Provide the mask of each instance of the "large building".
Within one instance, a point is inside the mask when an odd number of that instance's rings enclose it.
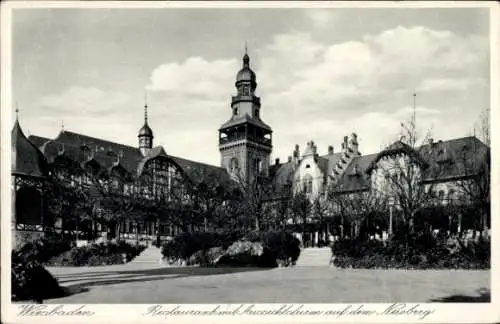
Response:
[[[249,56],[245,53],[241,70],[237,72],[235,85],[238,92],[231,99],[230,117],[219,129],[219,149],[221,156],[221,166],[213,166],[169,155],[163,147],[154,145],[153,131],[148,124],[146,105],[143,125],[138,132],[138,145],[134,147],[64,130],[54,139],[37,136],[25,136],[17,119],[12,131],[12,172],[15,216],[13,225],[19,233],[43,232],[44,226],[51,226],[44,215],[50,213],[47,198],[50,194],[50,186],[54,179],[66,182],[69,187],[81,186],[87,195],[92,195],[98,184],[93,177],[101,177],[121,195],[127,196],[137,194],[150,199],[166,199],[177,190],[181,196],[185,180],[209,174],[225,181],[230,179],[246,182],[253,181],[258,174],[271,177],[277,192],[292,194],[303,191],[311,201],[317,199],[328,200],[332,187],[336,195],[344,195],[353,199],[368,192],[391,193],[387,184],[389,179],[408,177],[409,170],[416,173],[418,185],[436,192],[436,196],[446,203],[455,200],[462,200],[459,193],[465,182],[474,180],[484,164],[489,165],[489,148],[475,137],[467,137],[444,141],[432,141],[420,146],[409,145],[403,140],[397,141],[381,152],[364,156],[360,151],[357,135],[353,133],[343,138],[340,150],[335,151],[333,146],[329,146],[326,154],[320,155],[314,141],[308,142],[302,153],[296,144],[296,148],[284,163],[277,158],[271,165],[272,143],[272,128],[262,120],[261,102],[256,93],[257,84],[256,75],[251,69]],[[149,221],[141,224],[126,222],[122,225],[122,233],[138,233],[144,236],[151,235],[158,231],[173,235],[179,227]],[[403,169],[401,165],[411,165],[410,169]],[[101,231],[110,230],[98,225]],[[62,219],[58,221],[64,225],[67,220]]]

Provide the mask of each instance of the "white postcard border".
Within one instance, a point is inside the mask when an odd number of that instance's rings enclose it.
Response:
[[[500,122],[499,43],[500,10],[496,2],[476,2],[472,1],[456,2],[385,2],[328,2],[324,1],[302,2],[179,2],[142,2],[138,1],[120,2],[100,2],[55,1],[47,2],[19,1],[11,2],[2,2],[1,23],[1,126],[1,201],[2,211],[1,215],[2,277],[2,299],[1,311],[3,320],[7,323],[45,322],[54,323],[117,323],[146,321],[152,323],[180,323],[202,321],[208,323],[234,322],[245,323],[286,323],[367,322],[379,323],[386,322],[399,323],[420,322],[424,323],[437,322],[478,323],[500,321],[498,290],[500,283],[498,275],[498,262],[500,255],[499,220],[500,210],[500,164],[494,162],[500,162]],[[12,10],[23,8],[57,7],[74,8],[124,8],[208,7],[212,8],[243,7],[265,7],[321,8],[334,7],[393,7],[414,8],[477,7],[490,8],[491,92],[491,118],[492,186],[491,190],[492,200],[492,259],[491,282],[491,304],[429,303],[417,304],[423,309],[433,309],[434,313],[419,320],[415,315],[403,316],[329,316],[325,315],[311,316],[249,316],[245,315],[223,316],[158,316],[144,315],[152,305],[98,304],[86,304],[83,309],[95,312],[94,316],[19,316],[22,304],[11,304],[10,299],[10,288],[9,279],[11,235],[11,198],[10,163],[11,159],[10,136],[12,110],[11,39],[11,30],[10,26]],[[314,310],[343,309],[349,305],[355,309],[362,305],[367,309],[373,309],[381,312],[392,304],[304,304],[303,309]],[[181,309],[204,310],[212,310],[218,305],[198,304],[181,304]],[[275,309],[284,304],[255,304],[255,309]],[[69,312],[83,305],[65,304],[62,309]],[[233,309],[241,304],[221,304],[220,309]],[[166,311],[173,309],[177,305],[160,305]],[[302,304],[285,304],[297,307]],[[58,305],[49,305],[48,310]],[[253,304],[245,304],[246,308]]]

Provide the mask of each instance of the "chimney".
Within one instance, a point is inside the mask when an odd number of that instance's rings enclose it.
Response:
[[[348,146],[348,136],[344,136],[344,138],[342,144],[342,150],[345,154],[347,152]]]
[[[296,143],[295,148],[293,152],[293,156],[294,162],[298,163],[298,161],[300,157],[299,145],[297,144]]]
[[[331,145],[329,145],[328,148],[328,155],[333,155],[334,153],[334,147]]]
[[[357,139],[357,134],[352,132],[350,142],[349,140],[350,147],[355,154],[357,154],[359,153],[358,148],[359,147]]]
[[[278,165],[280,164],[280,159],[278,158],[275,159],[275,164]]]

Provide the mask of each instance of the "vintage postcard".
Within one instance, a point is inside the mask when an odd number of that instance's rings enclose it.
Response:
[[[500,321],[498,298],[498,273],[499,159],[499,6],[493,2],[99,2],[40,2],[5,1],[1,5],[2,259],[2,323],[210,322],[215,323],[452,322],[492,323]]]

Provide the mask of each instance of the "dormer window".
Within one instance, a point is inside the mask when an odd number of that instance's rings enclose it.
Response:
[[[238,107],[236,107],[233,109],[233,113],[235,116],[238,115]]]

